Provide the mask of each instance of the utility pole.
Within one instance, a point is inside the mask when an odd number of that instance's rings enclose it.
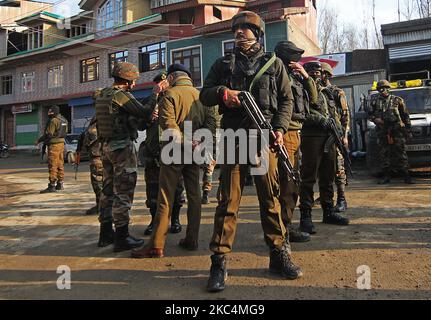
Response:
[[[398,22],[402,21],[401,20],[400,4],[400,0],[398,0]]]

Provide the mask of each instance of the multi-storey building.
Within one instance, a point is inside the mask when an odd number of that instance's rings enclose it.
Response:
[[[266,22],[265,46],[268,51],[272,51],[277,41],[289,39],[304,47],[309,55],[321,53],[317,45],[315,0],[272,1],[268,0],[254,1],[182,0],[82,0],[79,4],[82,11],[75,16],[66,18],[53,13],[52,5],[45,3],[37,9],[27,10],[26,15],[10,8],[19,8],[32,1],[3,0],[0,6],[9,10],[7,26],[0,20],[0,138],[19,148],[29,148],[43,129],[47,119],[46,113],[50,105],[57,104],[71,123],[71,132],[80,133],[87,119],[94,114],[92,95],[95,90],[112,84],[111,72],[115,61],[128,61],[139,65],[141,76],[133,94],[140,99],[151,94],[152,78],[169,64],[175,62],[183,63],[191,69],[195,84],[199,89],[211,65],[217,57],[232,49],[233,44],[230,23],[232,16],[243,10],[253,10],[260,13]]]

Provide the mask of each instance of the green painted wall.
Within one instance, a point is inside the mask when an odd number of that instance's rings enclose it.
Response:
[[[219,34],[199,36],[185,39],[167,42],[167,50],[168,54],[167,58],[169,66],[171,63],[171,51],[177,49],[202,45],[202,50],[203,78],[204,80],[215,60],[222,56],[222,42],[226,40],[233,40],[233,33],[229,32]],[[283,40],[287,40],[287,20],[269,24],[266,27],[266,51],[273,51],[277,43]]]
[[[39,136],[39,124],[38,109],[34,107],[34,110],[30,113],[16,114],[16,145],[18,146],[29,145],[33,145],[35,141]],[[30,132],[19,132],[19,126],[25,126],[32,125],[38,130]]]

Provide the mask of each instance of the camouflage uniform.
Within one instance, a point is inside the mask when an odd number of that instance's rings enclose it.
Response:
[[[89,163],[90,167],[90,178],[92,187],[96,197],[96,207],[98,213],[99,202],[103,186],[103,163],[101,157],[101,144],[97,137],[97,126],[94,118],[87,129],[84,133],[83,144],[83,151],[87,151],[90,159]]]
[[[411,128],[411,124],[409,114],[403,99],[399,97],[392,95],[385,97],[379,94],[371,100],[369,113],[369,119],[374,122],[378,117],[384,121],[384,125],[376,125],[376,132],[378,139],[378,143],[380,150],[381,168],[387,177],[392,169],[398,169],[407,176],[409,165],[405,146],[407,137]]]
[[[68,122],[57,110],[52,118],[51,116],[46,125],[44,133],[37,141],[38,143],[44,142],[48,149],[48,158],[49,180],[48,188],[42,192],[52,192],[56,190],[63,190],[64,174],[64,138],[68,131]]]

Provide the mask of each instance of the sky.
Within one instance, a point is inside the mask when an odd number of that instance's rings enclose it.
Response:
[[[339,14],[340,18],[347,22],[351,22],[359,26],[362,24],[364,12],[371,12],[371,0],[317,0],[318,8],[328,4],[336,9]],[[387,23],[398,22],[398,0],[376,0],[376,20],[378,25]],[[54,9],[56,13],[60,14],[67,17],[75,14],[79,12],[79,5],[80,0],[45,0],[45,1],[54,3],[62,1],[62,2],[56,5]],[[402,4],[404,0],[400,0]]]

